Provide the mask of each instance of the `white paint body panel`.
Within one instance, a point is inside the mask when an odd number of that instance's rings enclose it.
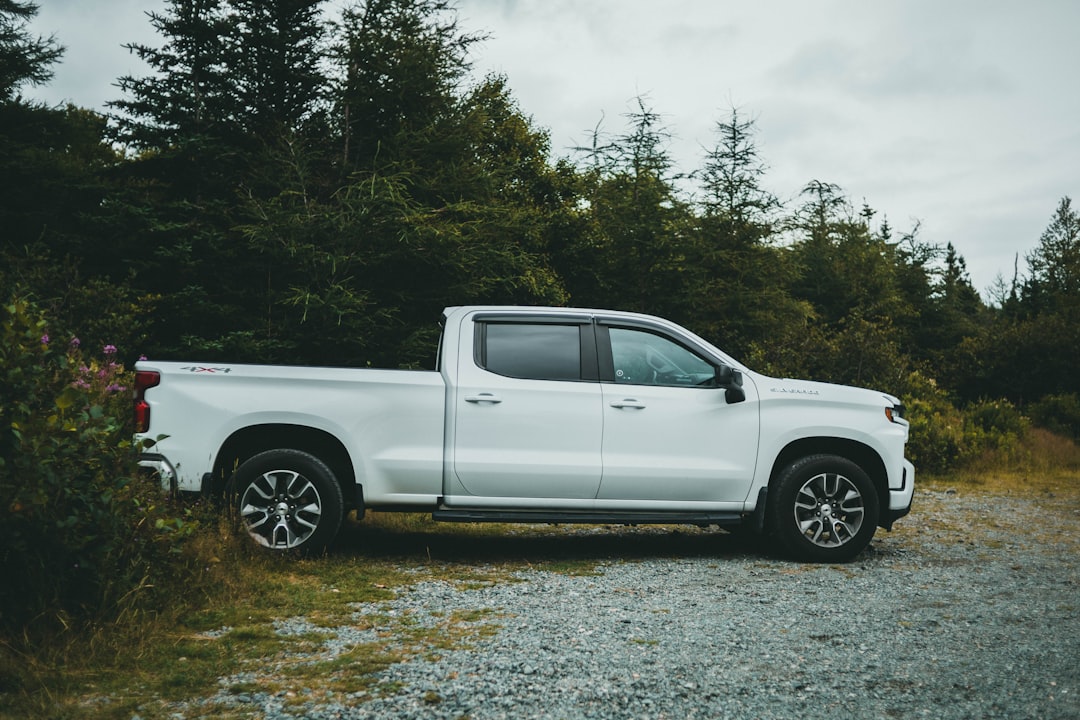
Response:
[[[312,428],[338,439],[348,454],[366,506],[424,509],[439,507],[574,510],[754,510],[760,488],[767,486],[778,455],[792,443],[818,437],[858,443],[879,456],[886,471],[891,510],[910,507],[915,469],[902,457],[908,423],[888,421],[884,409],[899,402],[892,397],[864,389],[770,378],[756,374],[704,340],[668,321],[648,316],[607,311],[551,308],[464,307],[447,308],[439,372],[184,363],[142,361],[136,369],[160,372],[162,382],[144,393],[151,410],[151,426],[137,441],[164,437],[149,449],[144,464],[157,468],[181,490],[198,491],[230,435],[254,426],[281,425]],[[524,380],[500,376],[478,367],[474,358],[474,316],[484,313],[539,315],[640,323],[693,346],[711,361],[743,372],[746,400],[731,405],[718,388],[639,386],[591,381]],[[629,399],[643,407],[625,407]]]

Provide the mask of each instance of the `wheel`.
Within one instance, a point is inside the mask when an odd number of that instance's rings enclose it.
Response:
[[[247,532],[260,545],[274,551],[296,551],[309,555],[324,550],[334,539],[342,523],[344,502],[341,489],[332,471],[318,458],[302,451],[290,449],[275,449],[255,455],[239,466],[232,481],[230,497],[234,498],[239,515]]]
[[[854,462],[838,456],[818,455],[796,460],[781,472],[768,506],[768,529],[783,551],[797,559],[813,562],[847,562],[859,554],[870,542],[876,530],[879,512],[877,492],[867,474]]]

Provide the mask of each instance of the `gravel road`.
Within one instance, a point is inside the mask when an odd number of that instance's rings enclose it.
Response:
[[[852,563],[841,566],[800,565],[774,558],[725,533],[665,528],[563,528],[550,532],[594,534],[607,549],[624,543],[628,553],[597,556],[596,574],[576,575],[536,570],[517,573],[513,580],[469,585],[424,581],[399,592],[395,600],[356,606],[353,624],[332,629],[322,652],[331,654],[381,637],[391,651],[396,641],[390,631],[405,618],[414,627],[447,627],[447,617],[456,617],[455,631],[470,636],[450,648],[422,652],[381,672],[376,689],[300,696],[229,690],[252,680],[254,673],[224,679],[217,697],[174,708],[177,717],[196,717],[214,706],[247,716],[274,718],[809,718],[1080,718],[1080,505],[1075,494],[995,494],[919,490],[914,511],[891,534],[880,531],[871,548]],[[277,625],[280,633],[302,633],[311,628],[306,618],[290,618]],[[653,539],[664,547],[664,553],[640,552]]]

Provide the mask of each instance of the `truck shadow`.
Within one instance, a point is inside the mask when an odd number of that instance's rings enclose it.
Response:
[[[579,562],[586,563],[664,558],[730,558],[761,559],[772,558],[765,543],[752,535],[686,526],[546,525],[453,525],[428,521],[424,522],[346,522],[332,550],[333,555],[355,556],[423,562],[511,563],[524,565]]]

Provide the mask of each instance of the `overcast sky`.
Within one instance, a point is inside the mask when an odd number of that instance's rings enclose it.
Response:
[[[811,179],[838,184],[858,208],[864,200],[899,233],[921,220],[921,239],[943,245],[950,241],[966,259],[975,287],[984,292],[998,274],[1011,280],[1015,255],[1024,256],[1038,241],[1060,199],[1067,195],[1080,205],[1080,40],[1080,3],[1076,0],[645,0],[458,0],[462,30],[491,34],[472,54],[475,72],[505,74],[523,112],[551,133],[554,154],[569,155],[573,146],[588,143],[593,127],[620,134],[638,95],[661,116],[672,137],[670,151],[680,171],[700,168],[703,151],[715,143],[714,127],[735,107],[756,121],[758,150],[768,167],[764,187],[790,203]],[[164,0],[36,0],[41,9],[31,29],[40,34],[53,34],[68,49],[49,86],[25,90],[25,96],[95,108],[118,96],[116,77],[147,72],[121,45],[130,42],[158,44],[144,12],[164,9]]]

